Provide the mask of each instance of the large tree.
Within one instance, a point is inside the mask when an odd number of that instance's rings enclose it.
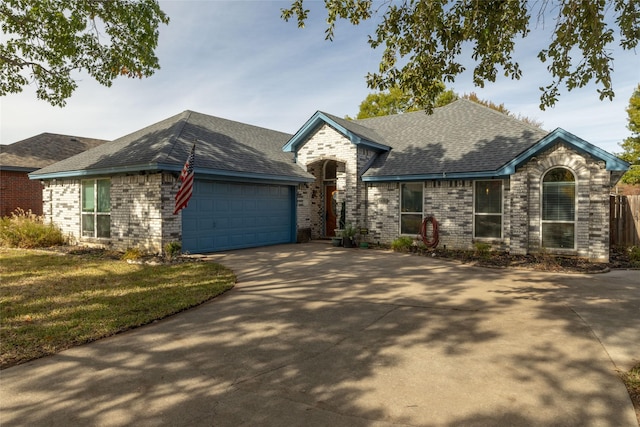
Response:
[[[520,66],[513,58],[516,39],[529,35],[531,27],[552,16],[555,20],[549,46],[538,53],[538,58],[546,64],[551,76],[551,82],[541,89],[540,108],[545,108],[556,104],[562,85],[569,90],[581,87],[594,80],[597,85],[600,99],[613,99],[614,93],[611,82],[613,59],[611,52],[617,29],[620,47],[629,51],[636,47],[640,38],[640,0],[542,0],[534,2],[526,0],[487,1],[483,0],[403,0],[399,1],[347,0],[325,0],[327,19],[326,39],[333,40],[336,22],[343,18],[355,25],[376,15],[383,18],[369,41],[371,48],[384,47],[378,72],[366,75],[369,88],[382,91],[398,86],[414,94],[418,103],[430,110],[435,104],[441,82],[450,83],[465,70],[460,60],[462,51],[470,49],[471,57],[476,63],[473,72],[473,82],[481,88],[487,82],[494,82],[499,72],[516,80],[523,74]],[[302,0],[294,0],[289,9],[282,9],[282,19],[296,18],[299,27],[303,27],[309,13]]]
[[[628,129],[631,131],[632,135],[624,140],[620,145],[624,150],[620,157],[631,164],[631,169],[622,176],[622,182],[629,184],[640,184],[640,83],[636,88],[629,101],[629,105],[627,109],[628,117]]]
[[[383,91],[369,94],[361,103],[356,118],[360,119],[390,115],[420,110],[424,108],[416,102],[415,98],[409,93],[396,86],[391,88],[387,91]],[[446,89],[444,85],[441,85],[441,90],[435,102],[435,107],[443,106],[458,99],[458,95],[451,89]],[[346,119],[351,119],[347,115]]]
[[[3,0],[0,4],[0,24],[3,32],[0,45],[0,96],[21,92],[26,85],[35,84],[37,97],[54,105],[63,106],[77,86],[73,72],[84,71],[100,83],[109,87],[117,76],[141,78],[151,76],[160,66],[154,52],[158,41],[158,28],[161,23],[167,24],[169,19],[160,8],[156,0]]]

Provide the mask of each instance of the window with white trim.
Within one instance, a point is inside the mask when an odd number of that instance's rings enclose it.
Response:
[[[502,238],[503,206],[503,185],[502,180],[489,180],[485,181],[474,181],[474,238],[491,238],[498,239]]]
[[[400,221],[400,234],[410,234],[417,235],[419,232],[423,217],[423,183],[401,183],[401,198]]]
[[[575,176],[569,169],[559,167],[549,170],[543,178],[542,187],[542,247],[549,248],[575,249],[575,228],[576,200],[575,193],[576,189]]]
[[[109,238],[110,234],[110,179],[97,179],[93,180],[82,180],[82,237]]]

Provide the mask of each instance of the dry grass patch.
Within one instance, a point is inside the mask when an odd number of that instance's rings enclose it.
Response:
[[[622,378],[628,390],[631,399],[634,405],[635,410],[639,425],[640,425],[640,363],[638,363],[628,372],[623,374]]]
[[[99,256],[63,255],[49,252],[0,248],[0,272],[2,279],[0,286],[0,368],[4,368],[137,327],[179,312],[202,303],[232,288],[236,278],[231,271],[218,264],[202,262],[189,262],[166,265],[138,265]]]

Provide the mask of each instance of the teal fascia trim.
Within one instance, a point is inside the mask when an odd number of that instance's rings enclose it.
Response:
[[[563,142],[576,149],[591,156],[604,161],[606,165],[606,170],[611,171],[627,171],[629,168],[629,164],[610,153],[568,132],[561,128],[557,128],[531,147],[503,166],[498,172],[504,175],[511,175],[519,165],[527,161],[548,147],[558,142]]]
[[[388,182],[411,181],[442,180],[469,179],[500,178],[506,177],[506,175],[501,174],[496,171],[485,171],[481,172],[465,172],[437,174],[422,174],[406,175],[384,176],[362,176],[362,182]]]
[[[345,128],[334,121],[318,110],[296,133],[283,148],[283,151],[288,152],[295,152],[299,146],[303,144],[308,137],[320,126],[324,123],[328,124],[350,139],[351,142],[356,145],[363,145],[378,151],[390,151],[391,147],[364,139]]]
[[[33,180],[44,179],[58,179],[80,177],[98,176],[113,175],[127,173],[132,173],[136,174],[150,171],[158,172],[162,171],[179,173],[182,169],[183,165],[169,164],[157,164],[152,164],[113,168],[100,169],[80,170],[40,174],[35,173],[29,174],[29,178]],[[237,181],[254,181],[278,183],[286,183],[290,185],[295,185],[302,182],[313,182],[315,178],[310,178],[291,176],[269,175],[254,173],[207,169],[201,168],[195,168],[194,173],[199,177],[218,177],[222,179],[233,179]]]
[[[286,176],[278,175],[270,175],[255,173],[224,170],[218,170],[195,168],[194,171],[195,175],[199,178],[210,179],[220,179],[240,181],[246,181],[266,183],[278,183],[292,185],[296,185],[300,183],[310,183],[315,181],[315,178],[307,177]]]
[[[154,171],[165,170],[159,168],[158,164],[148,164],[144,165],[136,165],[124,167],[120,167],[99,169],[90,169],[66,171],[47,173],[39,173],[35,172],[28,175],[31,180],[54,179],[94,176],[103,175],[112,175],[126,173],[136,173],[150,171]],[[176,167],[176,170],[180,171],[182,167]]]

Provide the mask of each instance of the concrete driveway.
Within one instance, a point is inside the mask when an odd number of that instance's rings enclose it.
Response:
[[[628,370],[640,357],[640,273],[619,271],[598,275],[567,275],[521,271],[484,269],[436,259],[371,250],[334,248],[321,242],[228,252],[204,257],[232,267],[239,277],[236,289],[200,307],[145,327],[0,372],[0,425],[9,426],[129,425],[225,426],[638,426],[627,391],[617,376],[617,369]]]

